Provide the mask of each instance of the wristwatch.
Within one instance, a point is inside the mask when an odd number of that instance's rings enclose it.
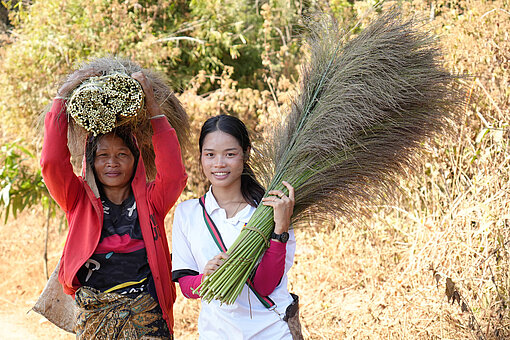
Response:
[[[274,239],[279,241],[283,243],[285,243],[287,242],[289,238],[289,234],[288,232],[284,232],[281,234],[277,234],[273,232],[271,235],[271,239]]]

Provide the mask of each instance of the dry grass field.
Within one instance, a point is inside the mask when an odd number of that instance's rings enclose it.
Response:
[[[431,141],[425,147],[422,168],[402,180],[397,199],[386,204],[372,207],[373,215],[357,223],[334,217],[330,222],[299,227],[296,231],[298,246],[294,265],[290,273],[290,290],[300,296],[301,318],[305,339],[510,339],[510,167],[510,6],[507,0],[491,1],[465,1],[449,8],[445,6],[431,18],[433,26],[441,36],[446,53],[445,63],[451,70],[472,76],[461,80],[466,92],[466,103],[459,127],[444,139]],[[0,226],[0,339],[73,339],[71,335],[55,327],[36,313],[28,312],[45,284],[43,253],[45,236],[43,212],[36,210],[28,211]],[[199,302],[186,300],[179,293],[174,312],[176,339],[197,339],[196,324],[199,308]],[[58,260],[65,238],[65,230],[59,231],[59,221],[51,224],[49,239],[49,267],[53,268]],[[431,2],[418,2],[409,9],[429,17]],[[170,235],[171,223],[168,217],[167,229]]]

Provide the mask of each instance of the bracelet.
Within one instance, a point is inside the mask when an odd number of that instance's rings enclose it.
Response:
[[[58,95],[53,98],[55,99],[67,99],[67,97],[62,96],[58,96]]]
[[[157,115],[150,118],[150,120],[158,118],[167,117],[163,114],[159,114],[161,115]]]

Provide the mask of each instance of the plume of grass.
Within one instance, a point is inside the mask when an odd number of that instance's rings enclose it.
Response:
[[[455,114],[460,97],[452,86],[456,77],[441,67],[436,38],[428,32],[414,19],[403,19],[398,10],[394,9],[383,14],[352,39],[350,33],[342,34],[333,20],[321,17],[314,22],[310,36],[310,61],[304,69],[299,96],[294,100],[291,111],[281,126],[274,131],[274,138],[265,151],[262,177],[269,178],[268,191],[275,189],[284,190],[281,180],[286,180],[296,189],[293,222],[300,222],[311,213],[316,217],[333,213],[355,218],[368,212],[360,202],[372,203],[391,193],[398,185],[398,177],[410,169],[418,158],[420,147],[424,141],[445,131]],[[204,301],[216,299],[228,304],[234,302],[267,245],[259,233],[250,229],[257,228],[268,238],[274,228],[272,208],[260,205],[248,223],[249,229],[244,228],[228,252],[229,258],[197,288]]]

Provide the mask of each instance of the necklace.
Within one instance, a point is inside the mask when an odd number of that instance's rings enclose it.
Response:
[[[240,201],[236,209],[230,217],[232,217],[236,215],[236,214],[239,210],[241,206],[244,201]]]

